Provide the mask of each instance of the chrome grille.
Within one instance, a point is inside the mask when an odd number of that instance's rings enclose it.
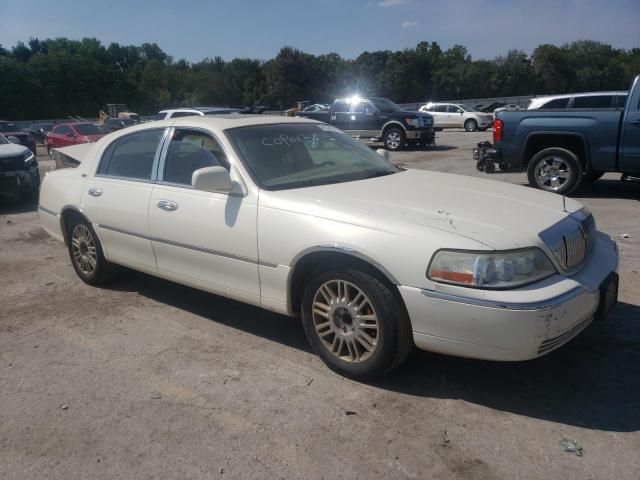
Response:
[[[590,215],[581,220],[576,229],[576,221],[571,221],[572,230],[567,233],[565,229],[559,224],[553,227],[552,231],[544,232],[541,237],[552,251],[556,259],[563,270],[571,270],[583,263],[589,254],[593,245],[595,230],[595,222],[592,216]]]

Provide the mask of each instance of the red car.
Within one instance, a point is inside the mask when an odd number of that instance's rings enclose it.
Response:
[[[101,138],[108,133],[102,130],[96,125],[89,123],[79,123],[68,123],[56,125],[46,136],[46,143],[48,152],[51,159],[54,159],[52,149],[74,145],[94,142]]]

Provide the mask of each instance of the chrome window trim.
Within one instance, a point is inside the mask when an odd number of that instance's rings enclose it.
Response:
[[[51,215],[58,217],[59,215],[59,214],[40,205],[38,205],[38,209]]]
[[[157,175],[157,167],[159,160],[159,156],[165,141],[169,128],[165,127],[156,127],[147,129],[139,130],[118,137],[105,146],[101,152],[100,159],[97,163],[94,173],[94,178],[104,178],[152,184],[156,183]],[[103,174],[98,173],[101,165],[104,160],[104,153],[115,143],[115,147],[117,150],[117,142],[124,138],[141,133],[147,133],[151,131],[160,131],[164,130],[156,148],[154,159],[151,169],[151,179],[143,179]]]
[[[558,307],[581,294],[585,291],[582,287],[575,287],[569,291],[550,299],[534,302],[518,303],[520,302],[505,302],[493,300],[479,299],[425,289],[420,289],[421,294],[428,297],[437,299],[476,306],[507,310],[531,310],[535,311],[552,309]]]

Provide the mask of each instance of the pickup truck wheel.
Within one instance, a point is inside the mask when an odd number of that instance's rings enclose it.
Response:
[[[406,310],[396,294],[381,279],[353,268],[336,266],[313,277],[307,286],[302,300],[302,322],[307,337],[314,350],[331,369],[351,378],[366,379],[381,375],[395,368],[407,357],[413,346],[412,331]]]
[[[50,160],[55,161],[55,156],[52,147],[49,145],[47,145],[47,153],[49,157]]]
[[[93,286],[97,286],[105,283],[112,279],[117,271],[117,267],[106,260],[103,253],[101,245],[95,232],[90,224],[80,217],[73,217],[69,223],[68,228],[68,248],[72,264],[77,274],[83,282]]]
[[[385,132],[384,137],[384,141],[385,147],[389,150],[394,151],[401,150],[404,146],[406,142],[406,138],[405,134],[403,130],[398,128],[391,128]]]
[[[469,119],[465,121],[464,125],[464,129],[468,132],[473,132],[477,130],[478,126],[477,122],[473,119]]]
[[[530,185],[546,191],[562,194],[568,194],[577,188],[580,183],[582,175],[577,156],[571,151],[561,148],[549,148],[541,151],[532,157],[529,163],[527,172]]]

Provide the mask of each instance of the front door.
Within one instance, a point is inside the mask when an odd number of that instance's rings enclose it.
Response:
[[[235,193],[214,193],[195,190],[191,184],[192,175],[195,170],[210,166],[221,166],[230,170],[230,163],[225,152],[213,135],[203,130],[176,128],[163,154],[164,160],[160,162],[158,181],[153,191],[149,205],[149,225],[159,273],[196,287],[242,300],[259,302],[260,289],[258,274],[258,261],[256,224],[257,218],[257,201],[250,195],[245,196]]]
[[[636,173],[640,172],[640,82],[636,81],[631,91],[636,93],[628,98],[626,117],[622,126],[623,130],[620,161],[620,171],[627,173]]]
[[[148,226],[148,216],[149,202],[155,179],[155,170],[159,156],[160,146],[165,130],[156,128],[137,132],[121,137],[109,145],[103,152],[96,172],[87,180],[82,196],[83,207],[100,239],[107,258],[117,263],[149,271],[155,271],[156,264],[151,245]]]

